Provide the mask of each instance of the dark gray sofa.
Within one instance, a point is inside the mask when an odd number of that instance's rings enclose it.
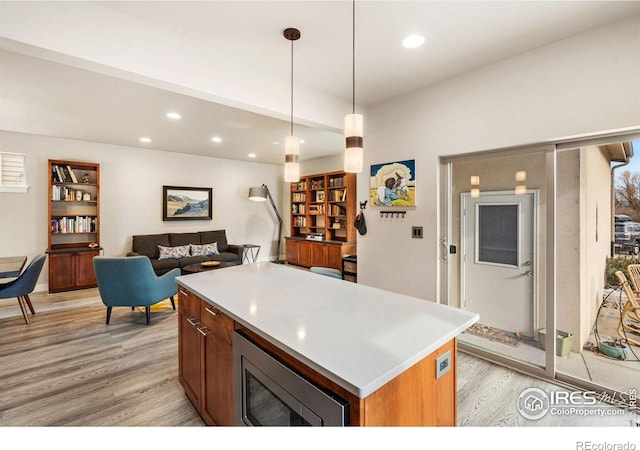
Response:
[[[242,255],[241,248],[236,245],[228,244],[225,230],[216,230],[187,233],[169,233],[149,235],[134,235],[132,249],[127,256],[135,256],[144,255],[149,257],[156,274],[161,275],[174,268],[181,268],[187,265],[207,261],[221,261],[242,264]],[[159,259],[159,245],[166,247],[173,247],[191,244],[198,245],[207,244],[217,242],[219,254],[204,256],[190,256],[177,259]]]

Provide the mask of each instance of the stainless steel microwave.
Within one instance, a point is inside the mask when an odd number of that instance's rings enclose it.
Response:
[[[255,426],[346,426],[349,420],[349,406],[347,401],[318,387],[283,364],[254,344],[237,330],[233,336],[233,376],[234,420],[236,425]]]

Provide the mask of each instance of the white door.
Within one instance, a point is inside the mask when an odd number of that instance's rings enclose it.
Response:
[[[479,313],[480,317],[479,323],[510,332],[521,332],[524,336],[533,337],[534,324],[534,293],[536,282],[534,237],[535,231],[535,193],[531,191],[521,195],[505,192],[486,192],[475,198],[466,193],[462,193],[461,288],[463,309]]]

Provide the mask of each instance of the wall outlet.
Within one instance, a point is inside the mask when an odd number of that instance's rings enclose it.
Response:
[[[436,359],[436,380],[442,376],[448,372],[451,368],[451,354],[448,350],[446,353]]]
[[[412,229],[412,238],[423,238],[423,227],[419,226],[413,226]]]

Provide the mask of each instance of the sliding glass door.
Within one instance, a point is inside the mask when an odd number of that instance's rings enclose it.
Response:
[[[633,239],[633,226],[622,227],[618,222],[625,220],[639,223],[638,240],[640,244],[640,155],[637,166],[633,164],[632,140],[637,139],[635,152],[640,153],[640,133],[573,142],[442,159],[440,287],[442,303],[480,313],[480,322],[459,338],[461,349],[528,373],[572,385],[578,390],[595,393],[598,399],[629,406],[640,389],[640,345],[640,320],[636,336],[627,296],[612,272],[621,269],[629,279],[628,263],[640,263],[636,245],[616,243],[616,223],[620,231],[618,239]],[[604,353],[602,341],[619,345],[618,356]],[[629,192],[635,192],[637,199],[630,198]],[[623,318],[627,325],[621,328]]]

